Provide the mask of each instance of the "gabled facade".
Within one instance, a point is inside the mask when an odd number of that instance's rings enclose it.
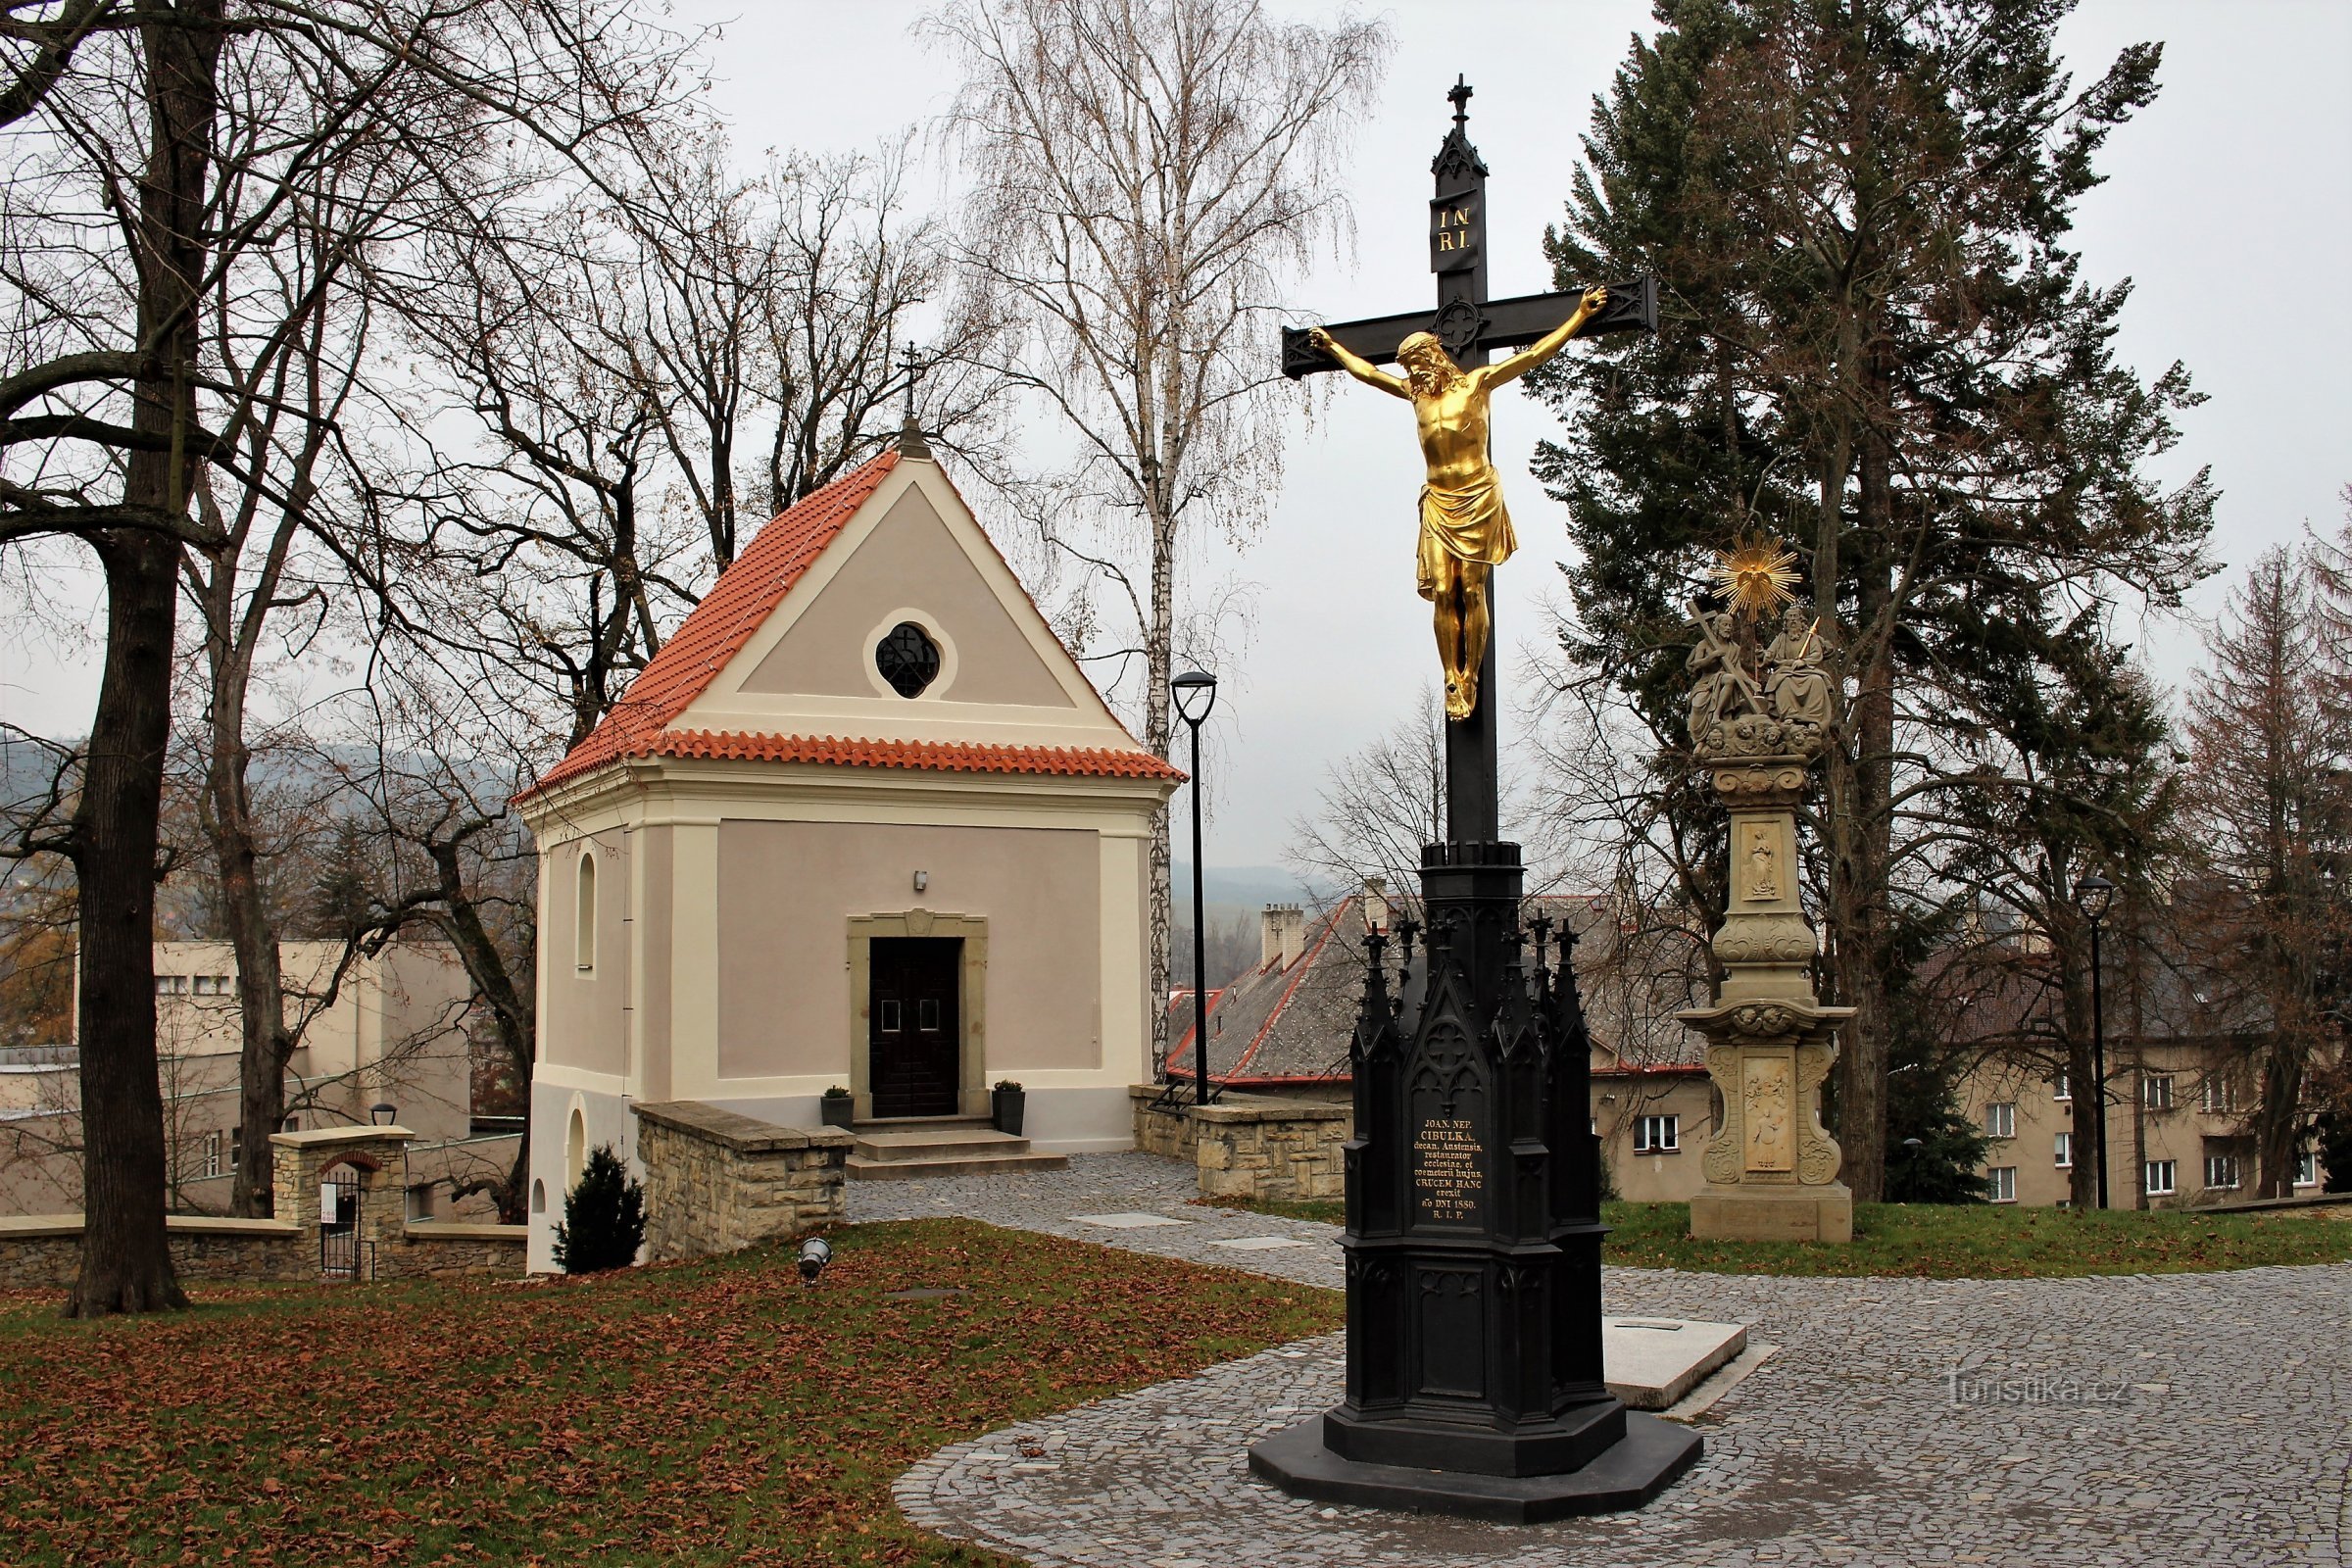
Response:
[[[1130,1143],[1126,1087],[1149,1074],[1148,848],[1152,815],[1182,776],[1129,737],[1045,621],[939,466],[912,441],[811,495],[762,528],[596,730],[520,801],[540,852],[539,1056],[533,1080],[533,1266],[544,1267],[553,1221],[588,1149],[607,1142],[633,1152],[632,1101],[699,1100],[785,1127],[817,1127],[825,1089],[849,1088],[858,1121],[984,1115],[990,1084],[1010,1077],[1027,1089],[1029,1136],[1044,1150],[1105,1150]]]

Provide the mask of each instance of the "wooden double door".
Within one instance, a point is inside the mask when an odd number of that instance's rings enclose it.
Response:
[[[872,1116],[877,1119],[957,1115],[960,1111],[961,1065],[959,1001],[963,938],[877,938],[870,942],[868,1073]]]

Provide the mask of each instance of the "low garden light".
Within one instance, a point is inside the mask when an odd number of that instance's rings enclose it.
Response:
[[[830,1259],[831,1250],[828,1243],[821,1238],[811,1237],[801,1245],[798,1254],[798,1265],[804,1286],[813,1286]]]
[[[390,1102],[378,1102],[370,1106],[369,1114],[372,1124],[381,1127],[388,1127],[394,1125],[397,1119],[397,1107]]]

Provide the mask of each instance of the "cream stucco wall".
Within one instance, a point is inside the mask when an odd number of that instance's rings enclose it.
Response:
[[[631,849],[628,832],[610,828],[543,849],[540,867],[543,915],[538,948],[546,981],[539,1023],[539,1050],[543,1060],[613,1076],[623,1072],[629,953],[624,918],[628,912]],[[596,936],[593,967],[583,970],[576,963],[579,865],[584,854],[595,856]]]
[[[1101,859],[1096,834],[1071,830],[728,821],[719,830],[719,920],[724,936],[719,964],[718,1071],[725,1078],[838,1073],[863,1042],[864,1020],[852,1017],[847,920],[853,916],[923,908],[985,918],[991,938],[987,970],[985,1070],[992,1077],[1033,1069],[1098,1067],[1101,1063]],[[927,876],[926,892],[911,890],[917,869]]]
[[[871,658],[877,635],[906,618],[923,625],[944,648],[943,670],[916,702],[1071,709],[1071,700],[919,487],[907,488],[841,565],[828,591],[812,603],[743,681],[745,693],[796,693],[904,701],[880,681]]]
[[[1621,1199],[1632,1201],[1688,1201],[1704,1183],[1699,1163],[1706,1143],[1714,1136],[1711,1082],[1702,1074],[1596,1073],[1592,1084],[1593,1121],[1602,1140],[1603,1152]],[[1642,1116],[1670,1115],[1677,1117],[1678,1148],[1670,1152],[1637,1152],[1636,1129]]]

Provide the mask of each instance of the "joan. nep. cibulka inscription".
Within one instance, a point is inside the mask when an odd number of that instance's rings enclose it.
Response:
[[[1481,1147],[1474,1122],[1466,1117],[1426,1117],[1420,1122],[1413,1144],[1413,1177],[1417,1218],[1428,1223],[1450,1225],[1479,1225],[1485,1186]]]

